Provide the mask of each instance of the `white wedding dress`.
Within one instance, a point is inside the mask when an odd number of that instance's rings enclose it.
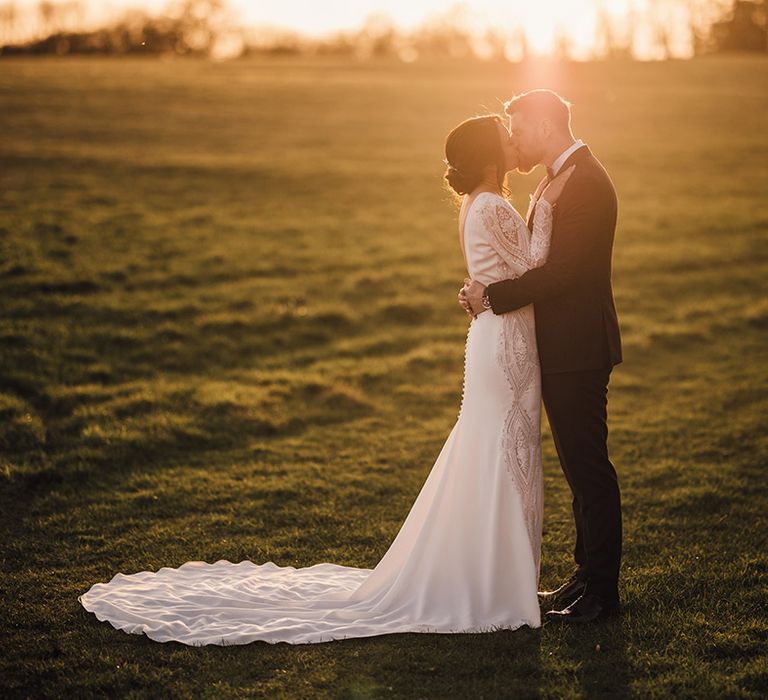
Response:
[[[540,440],[540,376],[532,305],[501,316],[486,311],[471,322],[467,338],[463,400],[458,419],[393,543],[373,570],[323,563],[305,568],[281,567],[274,563],[188,562],[179,567],[114,576],[108,584],[96,583],[78,599],[85,609],[127,633],[142,633],[159,642],[175,641],[190,645],[245,644],[258,640],[296,644],[409,632],[440,633],[479,632],[541,626],[537,592],[542,523],[542,482]],[[464,221],[464,247],[470,276],[486,284],[519,275],[543,262],[549,249],[552,209],[543,199],[536,208],[533,236],[512,206],[498,195],[482,192],[471,204]]]

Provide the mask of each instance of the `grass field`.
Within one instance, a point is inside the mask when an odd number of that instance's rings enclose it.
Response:
[[[255,697],[764,697],[768,692],[767,341],[768,319],[768,59],[731,58],[687,62],[550,66],[349,64],[292,59],[225,63],[148,60],[3,60],[0,64],[0,455],[2,646],[0,686],[3,697]],[[582,629],[543,628],[481,635],[400,635],[307,646],[184,647],[121,633],[82,610],[76,596],[113,575],[203,560],[374,566],[400,527],[458,413],[466,319],[454,299],[463,274],[452,203],[441,185],[443,137],[456,122],[537,84],[561,90],[574,104],[574,127],[612,172],[621,202],[613,279],[625,343],[625,362],[613,373],[610,396],[610,448],[622,482],[625,534],[622,619]],[[568,493],[544,425],[546,502],[542,583],[553,586],[569,570],[573,535]],[[537,176],[511,178],[512,201],[523,210]]]

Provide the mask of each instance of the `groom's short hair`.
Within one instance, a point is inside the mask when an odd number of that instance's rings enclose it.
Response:
[[[549,119],[555,126],[564,130],[570,130],[571,104],[553,91],[545,89],[537,89],[517,95],[505,103],[505,113],[510,115],[518,113],[538,119]]]

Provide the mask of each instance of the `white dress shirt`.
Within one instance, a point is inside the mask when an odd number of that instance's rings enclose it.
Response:
[[[559,155],[554,161],[551,167],[553,173],[553,177],[556,176],[563,165],[570,155],[580,148],[585,145],[581,139],[577,139],[574,143]]]

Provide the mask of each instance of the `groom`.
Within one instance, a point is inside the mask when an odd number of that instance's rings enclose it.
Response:
[[[594,621],[619,612],[618,581],[622,533],[620,494],[617,476],[607,452],[607,388],[612,367],[622,361],[620,335],[611,284],[611,257],[617,214],[617,196],[608,174],[586,145],[573,137],[570,125],[570,104],[549,90],[536,90],[514,97],[505,106],[512,136],[517,142],[520,172],[530,172],[538,163],[547,167],[547,177],[539,188],[566,168],[576,166],[555,206],[549,257],[545,263],[516,279],[503,280],[485,287],[476,281],[469,281],[460,292],[460,303],[474,315],[490,308],[497,315],[534,303],[536,332],[542,376],[542,395],[560,463],[573,495],[572,505],[576,528],[575,571],[559,588],[538,595],[554,607],[545,618],[572,623]],[[532,205],[528,222],[530,229],[536,204]]]

